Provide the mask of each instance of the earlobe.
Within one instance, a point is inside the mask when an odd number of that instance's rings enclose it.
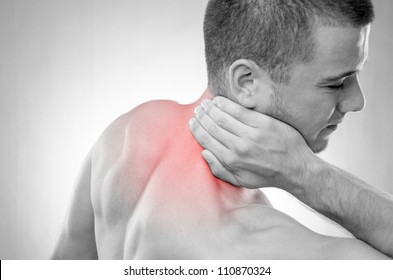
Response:
[[[233,97],[238,103],[247,108],[254,108],[257,104],[257,72],[259,67],[252,61],[245,59],[241,59],[234,62],[229,69],[229,82],[231,90]]]

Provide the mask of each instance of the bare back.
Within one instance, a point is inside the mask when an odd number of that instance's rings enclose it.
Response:
[[[214,177],[200,154],[202,149],[192,136],[188,128],[188,120],[192,117],[194,108],[200,101],[190,105],[182,105],[169,101],[154,101],[142,105],[122,116],[106,129],[91,152],[90,165],[90,192],[86,192],[90,196],[92,209],[95,249],[98,258],[103,259],[260,259],[305,259],[346,257],[341,254],[342,249],[331,249],[333,244],[345,249],[353,246],[355,241],[327,237],[314,233],[291,218],[272,208],[268,200],[261,191],[238,188]],[[375,253],[361,244],[355,244],[362,251]],[[372,257],[379,256],[377,251]]]
[[[188,120],[192,114],[192,106],[184,106],[168,101],[154,101],[143,105],[117,120],[105,133],[97,145],[93,154],[92,173],[92,199],[96,224],[96,237],[99,256],[105,258],[202,258],[219,250],[212,250],[212,246],[217,244],[218,239],[224,242],[223,238],[230,239],[230,234],[234,234],[231,223],[230,212],[234,209],[250,205],[267,205],[268,201],[260,191],[252,191],[238,188],[219,180],[212,175],[200,154],[202,150],[198,143],[194,140],[188,128]]]

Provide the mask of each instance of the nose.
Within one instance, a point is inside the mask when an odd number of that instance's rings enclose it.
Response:
[[[354,78],[353,85],[348,87],[348,89],[343,94],[340,101],[339,106],[339,110],[344,113],[361,111],[365,106],[365,98],[358,80],[357,75],[356,77],[352,77]]]

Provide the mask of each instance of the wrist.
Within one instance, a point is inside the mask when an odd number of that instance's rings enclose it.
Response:
[[[351,190],[347,183],[347,188],[344,194],[340,188],[340,181],[343,182],[349,179],[342,177],[345,175],[336,167],[323,160],[314,154],[305,163],[301,178],[297,182],[291,193],[301,201],[318,212],[335,221],[342,225],[342,217],[347,209],[342,209],[343,199],[346,199],[345,195]],[[355,192],[351,191],[351,196],[355,196]]]
[[[326,163],[317,156],[310,150],[302,153],[302,157],[298,157],[292,167],[285,170],[289,171],[286,177],[287,180],[283,187],[284,190],[290,193],[299,199],[303,200],[308,197],[314,192],[316,187],[315,183],[315,179],[326,175],[323,175],[327,172],[326,167]]]

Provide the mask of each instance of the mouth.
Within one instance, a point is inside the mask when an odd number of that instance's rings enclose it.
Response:
[[[338,127],[338,125],[329,125],[325,128],[332,131],[335,131]]]
[[[338,126],[338,124],[330,124],[326,126],[324,127],[326,128],[322,129],[321,134],[322,138],[328,137],[329,136],[334,132],[337,130]]]
[[[331,121],[330,124],[329,122],[325,128],[326,129],[333,131],[335,131],[342,122],[342,119],[338,119],[334,121]]]

